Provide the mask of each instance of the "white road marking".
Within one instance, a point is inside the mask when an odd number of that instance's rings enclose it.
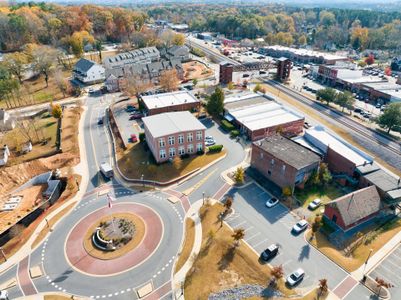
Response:
[[[268,240],[269,239],[265,239],[261,241],[254,245],[251,246],[254,248],[255,248],[263,243],[267,242]]]
[[[246,239],[244,240],[248,242],[259,235],[260,235],[260,232],[257,232],[257,233]]]

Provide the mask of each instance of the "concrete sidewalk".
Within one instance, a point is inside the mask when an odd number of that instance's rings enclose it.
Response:
[[[82,134],[84,131],[84,121],[86,113],[86,109],[85,107],[81,117],[79,127],[79,139],[80,159],[80,163],[74,167],[74,172],[81,175],[82,179],[80,189],[74,197],[68,201],[64,203],[45,217],[49,220],[52,218],[65,208],[71,203],[75,201],[79,203],[86,191],[89,180],[88,171],[88,167],[86,163],[86,151],[84,142]],[[28,255],[29,255],[34,251],[31,247],[36,238],[40,233],[47,225],[45,218],[37,227],[28,240],[13,256],[7,258],[7,261],[1,264],[0,269],[0,274],[6,271],[12,267],[17,264]],[[63,219],[61,219],[57,222],[59,222]],[[41,245],[39,244],[37,247]]]

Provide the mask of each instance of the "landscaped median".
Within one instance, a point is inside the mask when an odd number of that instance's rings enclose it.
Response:
[[[274,295],[272,290],[267,290],[271,277],[271,269],[265,264],[259,264],[257,256],[245,243],[241,242],[236,247],[232,237],[233,231],[227,226],[219,221],[219,214],[224,212],[225,208],[221,204],[217,203],[212,206],[207,204],[202,207],[199,212],[202,224],[202,245],[199,254],[195,257],[189,258],[193,261],[193,265],[187,275],[184,286],[185,297],[188,299],[206,299],[212,294],[216,294],[231,288],[251,285],[255,290],[262,289],[264,294]],[[295,291],[290,290],[285,287],[283,279],[280,279],[277,284],[277,289],[274,294],[284,296],[294,295]],[[248,297],[255,296],[261,296],[256,293],[252,295],[248,293]]]
[[[151,152],[148,148],[145,142],[141,142],[134,145],[130,148],[124,151],[120,150],[117,155],[117,163],[121,172],[126,178],[133,179],[142,179],[146,181],[155,181],[161,183],[168,182],[175,178],[180,178],[190,174],[195,171],[207,166],[226,155],[226,151],[224,149],[219,152],[208,152],[204,154],[197,155],[197,154],[184,158],[177,157],[170,162],[159,164],[156,163]]]

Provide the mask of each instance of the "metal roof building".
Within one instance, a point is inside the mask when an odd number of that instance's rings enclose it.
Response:
[[[187,91],[176,91],[178,92],[165,93],[153,95],[146,96],[142,96],[141,99],[146,109],[148,115],[153,115],[165,112],[190,110],[192,109],[199,110],[200,102],[197,98]]]

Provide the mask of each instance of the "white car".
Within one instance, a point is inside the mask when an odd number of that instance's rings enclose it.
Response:
[[[303,269],[299,268],[290,274],[286,279],[287,284],[291,287],[292,287],[301,282],[305,275],[305,271]]]
[[[314,210],[318,208],[321,204],[321,199],[317,199],[319,198],[315,199],[310,203],[309,203],[308,207],[310,210]]]
[[[7,291],[3,290],[4,291],[0,291],[0,300],[9,300],[9,296]]]
[[[205,140],[214,140],[213,136],[207,136],[206,135]]]
[[[295,224],[292,229],[293,232],[297,234],[301,233],[303,231],[308,227],[309,223],[305,220],[301,220]]]
[[[211,146],[217,143],[215,141],[212,137],[212,139],[205,139],[205,145],[207,146]]]
[[[278,204],[279,202],[279,200],[278,199],[273,197],[273,198],[268,199],[265,204],[267,206],[265,207],[271,208]]]

